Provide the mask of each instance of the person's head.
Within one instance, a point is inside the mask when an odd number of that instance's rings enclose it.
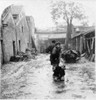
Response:
[[[60,45],[60,42],[57,42],[56,45],[56,47],[60,47],[61,43]]]
[[[55,45],[56,41],[54,40],[52,40],[52,45]]]

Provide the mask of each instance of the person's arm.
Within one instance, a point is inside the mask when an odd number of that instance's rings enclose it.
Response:
[[[60,59],[63,64],[64,64],[64,61],[62,57],[62,49],[60,49]]]
[[[54,47],[52,51],[52,54],[55,54],[56,52],[56,48]]]
[[[62,50],[60,47],[60,57],[61,59]]]
[[[50,52],[51,46],[49,46],[46,50],[47,53],[50,53],[51,51]]]

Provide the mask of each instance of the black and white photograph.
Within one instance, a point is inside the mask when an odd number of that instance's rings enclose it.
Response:
[[[95,49],[95,32],[96,26],[95,28],[96,20],[96,0],[0,0],[0,99],[6,100],[9,99],[21,99],[25,100],[27,99],[34,100],[38,99],[43,100],[49,99],[58,100],[62,99],[63,100],[96,100],[96,82]]]

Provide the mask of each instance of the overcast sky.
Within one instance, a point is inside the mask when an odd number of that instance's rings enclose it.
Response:
[[[12,4],[21,5],[25,6],[24,7],[24,8],[26,15],[28,15],[33,16],[35,23],[35,25],[36,27],[41,29],[45,28],[52,27],[54,26],[53,22],[51,18],[50,9],[50,1],[53,1],[51,0],[0,0],[0,15],[1,15],[3,10],[8,6]],[[78,0],[78,1],[78,2],[82,3],[84,7],[86,15],[89,17],[89,24],[91,25],[96,22],[96,17],[95,19],[96,15],[96,0]],[[78,24],[76,21],[75,24]],[[73,0],[76,2],[77,0]]]

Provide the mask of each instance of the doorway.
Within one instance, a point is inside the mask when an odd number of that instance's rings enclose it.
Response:
[[[13,41],[13,55],[14,57],[16,53],[15,50],[15,41]]]
[[[19,39],[19,53],[21,50],[21,41]]]
[[[1,63],[4,64],[4,51],[3,40],[1,40]]]

